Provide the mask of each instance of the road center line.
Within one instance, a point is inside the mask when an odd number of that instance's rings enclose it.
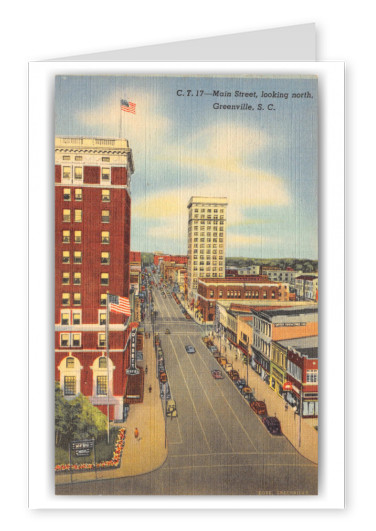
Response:
[[[174,353],[178,364],[189,395],[191,401],[198,420],[200,426],[203,433],[206,444],[209,450],[210,451],[212,450],[211,449],[204,430],[199,416],[193,399],[186,379],[179,360],[174,346],[171,339],[169,338]]]

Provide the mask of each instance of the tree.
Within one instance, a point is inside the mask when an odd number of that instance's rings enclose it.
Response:
[[[80,394],[71,401],[65,399],[61,390],[58,381],[55,384],[55,444],[58,446],[65,446],[73,439],[92,437],[97,438],[100,433],[106,431],[107,427],[107,418],[101,411],[91,404],[87,397]]]

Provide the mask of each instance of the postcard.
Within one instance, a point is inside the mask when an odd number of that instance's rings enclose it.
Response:
[[[171,75],[84,75],[56,75],[55,96],[55,491],[57,495],[316,495],[318,491],[319,390],[318,381],[318,77],[313,75]]]

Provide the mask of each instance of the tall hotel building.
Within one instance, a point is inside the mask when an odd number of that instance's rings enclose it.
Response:
[[[197,292],[198,278],[206,278],[210,277],[219,278],[225,277],[225,259],[227,198],[221,197],[191,197],[187,207],[189,212],[188,229],[188,291],[190,296]]]
[[[111,312],[109,331],[109,367],[107,368],[105,327],[106,323],[106,301],[107,293],[128,297],[130,280],[130,237],[131,215],[130,178],[134,170],[132,152],[126,139],[69,137],[56,137],[55,142],[55,380],[59,383],[65,397],[69,399],[80,393],[88,397],[93,404],[106,414],[108,399],[110,406],[110,419],[123,419],[123,399],[126,382],[126,370],[128,366],[127,341],[129,332],[126,328],[127,316]]]

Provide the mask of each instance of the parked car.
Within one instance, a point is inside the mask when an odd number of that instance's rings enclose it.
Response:
[[[194,347],[191,345],[187,345],[186,344],[185,349],[188,354],[194,354],[196,352]]]
[[[185,317],[188,321],[189,320],[191,319],[190,315],[187,313],[186,312]]]
[[[257,414],[262,416],[263,415],[267,415],[267,411],[265,402],[261,401],[253,401],[250,405],[251,409]]]
[[[211,353],[213,354],[217,352],[218,352],[218,350],[216,346],[212,345],[211,345],[208,347]]]
[[[160,372],[159,377],[161,383],[163,383],[167,382],[167,374],[164,372]]]
[[[246,388],[246,383],[245,379],[243,379],[239,378],[235,383],[239,390],[242,390],[245,386]]]
[[[279,420],[275,417],[264,417],[262,420],[265,426],[271,434],[275,435],[279,435],[283,432],[281,432],[281,428]]]
[[[231,380],[235,382],[239,379],[239,375],[238,371],[234,370],[230,370],[228,374]]]
[[[160,383],[160,395],[161,399],[165,399],[166,398],[167,400],[171,398],[171,394],[168,382],[166,383]],[[164,392],[166,389],[166,397],[164,396]]]
[[[224,368],[227,363],[227,359],[223,357],[218,357],[220,358],[217,358],[218,363]]]
[[[171,399],[170,399],[167,401],[166,414],[167,417],[175,417],[179,416],[177,414],[176,404],[175,400]]]
[[[212,370],[211,373],[214,379],[222,379],[224,378],[222,372],[218,369],[214,370]]]
[[[233,367],[231,363],[226,363],[226,366],[225,364],[224,368],[227,374],[228,373],[233,369]]]

